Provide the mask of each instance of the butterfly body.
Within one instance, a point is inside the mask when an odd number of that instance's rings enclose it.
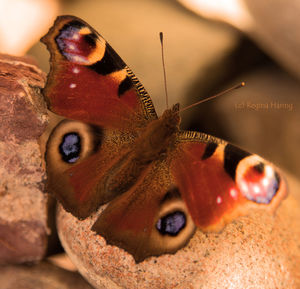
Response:
[[[102,191],[112,195],[116,192],[120,194],[127,191],[136,183],[143,172],[154,162],[158,160],[162,160],[166,155],[167,151],[173,148],[179,128],[179,121],[180,119],[178,111],[179,106],[177,105],[172,109],[168,110],[158,119],[151,121],[131,146],[133,147],[111,167],[106,173],[106,175],[103,179]]]
[[[54,25],[43,39],[51,53],[51,69],[43,92],[49,108],[53,112],[66,118],[52,130],[46,145],[46,160],[48,176],[48,190],[53,193],[66,209],[79,219],[87,218],[102,205],[108,204],[91,229],[106,239],[107,243],[121,247],[131,254],[137,263],[148,257],[175,252],[187,244],[197,228],[203,231],[220,231],[229,222],[255,208],[263,208],[273,213],[286,194],[286,188],[284,180],[278,169],[258,156],[246,152],[220,139],[198,132],[183,131],[179,129],[180,120],[178,104],[167,110],[158,118],[148,94],[132,72],[101,35],[81,19],[71,16],[62,16],[57,19]]]

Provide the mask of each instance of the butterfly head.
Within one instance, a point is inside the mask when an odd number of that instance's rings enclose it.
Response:
[[[179,125],[181,121],[181,119],[179,113],[179,103],[176,104],[170,109],[165,110],[161,117],[162,120],[165,126],[171,129],[176,131],[179,129]]]
[[[160,158],[164,154],[174,141],[179,130],[180,119],[179,112],[179,104],[175,104],[172,108],[165,111],[160,118],[150,122],[140,137],[135,144],[135,155],[144,163],[148,163],[155,160]]]

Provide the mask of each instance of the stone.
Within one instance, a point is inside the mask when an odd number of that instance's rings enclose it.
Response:
[[[263,210],[254,210],[248,215],[240,218],[229,224],[219,233],[204,233],[198,230],[192,238],[187,246],[173,254],[167,254],[156,257],[150,257],[140,263],[136,264],[132,256],[123,250],[115,246],[106,245],[105,239],[90,230],[97,217],[101,212],[101,207],[97,213],[82,221],[79,220],[59,207],[57,219],[59,237],[69,257],[84,277],[96,288],[102,289],[171,288],[211,289],[216,288],[262,288],[295,289],[300,287],[299,265],[300,261],[300,184],[294,177],[288,176],[287,180],[290,188],[290,194],[282,203],[275,215]]]
[[[50,263],[43,261],[37,265],[31,266],[26,266],[22,265],[16,266],[17,265],[4,266],[0,267],[0,279],[1,289],[69,289],[92,289],[92,287],[82,278],[78,272],[71,272],[55,266]]]
[[[46,251],[47,245],[47,236],[49,232],[47,224],[47,197],[44,193],[44,184],[46,177],[43,167],[39,143],[39,138],[47,124],[46,109],[39,92],[45,81],[45,75],[34,63],[32,59],[4,55],[0,55],[0,183],[0,264],[7,264],[29,262],[35,262],[42,259]]]

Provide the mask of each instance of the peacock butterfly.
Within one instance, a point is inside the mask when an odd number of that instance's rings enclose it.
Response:
[[[282,175],[277,168],[257,155],[249,153],[213,136],[198,132],[180,130],[179,103],[158,117],[148,94],[130,69],[103,38],[90,26],[82,20],[73,16],[59,16],[48,33],[41,41],[47,45],[51,55],[51,67],[43,94],[50,111],[64,118],[53,129],[47,141],[45,155],[48,178],[48,189],[61,203],[65,209],[79,219],[86,219],[102,205],[107,205],[92,227],[93,231],[105,238],[108,244],[119,246],[131,254],[137,263],[148,257],[175,252],[186,245],[197,229],[208,232],[221,230],[226,224],[256,208],[266,209],[273,213],[287,193],[286,185]]]

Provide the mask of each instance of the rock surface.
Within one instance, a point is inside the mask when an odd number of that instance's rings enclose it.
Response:
[[[51,264],[46,262],[43,262],[39,264],[34,266],[6,266],[0,267],[0,279],[1,289],[93,289],[77,272],[72,272],[62,269]]]
[[[239,218],[234,222],[226,226],[222,233],[215,233],[205,234],[198,230],[187,246],[173,255],[163,255],[159,257],[151,257],[140,263],[136,264],[132,256],[115,246],[107,245],[104,239],[90,230],[90,229],[101,210],[96,214],[85,220],[79,221],[60,207],[57,218],[59,235],[66,252],[82,274],[95,288],[108,289],[126,288],[130,289],[141,288],[194,288],[259,288],[297,289],[300,285],[299,265],[300,261],[300,199],[299,182],[289,176],[288,181],[291,192],[274,215],[262,210],[254,210],[247,216]]]
[[[40,260],[45,253],[47,244],[46,240],[48,231],[47,224],[47,198],[43,191],[46,176],[43,168],[38,139],[46,127],[47,121],[45,114],[45,107],[38,92],[44,84],[45,76],[33,63],[31,59],[0,55],[0,182],[0,264],[31,262]]]

